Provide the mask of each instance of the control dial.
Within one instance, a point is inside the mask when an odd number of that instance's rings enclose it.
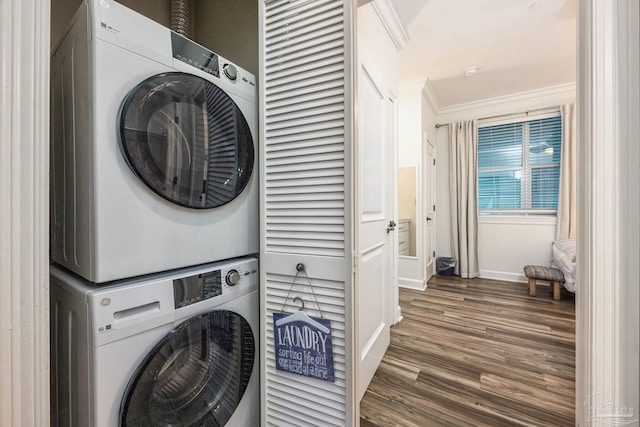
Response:
[[[238,284],[240,280],[240,275],[238,271],[234,269],[232,269],[227,273],[226,278],[226,283],[230,286],[234,286]]]
[[[230,64],[224,64],[223,69],[224,74],[231,80],[236,80],[237,76],[237,69],[234,65]]]

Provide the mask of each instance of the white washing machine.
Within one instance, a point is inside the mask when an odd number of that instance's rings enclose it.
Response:
[[[51,425],[55,427],[70,426],[94,427],[135,426],[222,426],[247,427],[259,425],[258,322],[259,305],[257,259],[240,258],[233,261],[214,263],[169,274],[163,273],[143,279],[129,280],[104,286],[97,286],[62,269],[51,266]]]
[[[51,64],[51,248],[54,261],[94,283],[99,283],[258,253],[257,94],[255,77],[224,58],[111,0],[85,0],[74,17],[71,27],[54,51]]]

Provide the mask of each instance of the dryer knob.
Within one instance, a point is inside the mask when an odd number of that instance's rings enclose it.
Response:
[[[237,270],[234,269],[229,271],[226,276],[226,283],[230,286],[234,286],[238,284],[240,280],[240,275]]]
[[[235,66],[231,64],[225,64],[223,67],[224,74],[231,80],[236,80],[237,76],[237,70]]]

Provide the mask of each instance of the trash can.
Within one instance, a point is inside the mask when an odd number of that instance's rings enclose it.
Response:
[[[448,276],[453,276],[456,264],[455,258],[449,257],[437,257],[436,260],[436,270],[439,275]]]

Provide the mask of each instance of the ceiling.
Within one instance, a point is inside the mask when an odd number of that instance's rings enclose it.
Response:
[[[576,77],[576,0],[390,0],[409,35],[409,41],[400,53],[400,81],[405,85],[428,78],[441,107],[445,107],[519,92],[574,82]],[[465,76],[465,70],[473,65],[480,70],[470,77]]]

